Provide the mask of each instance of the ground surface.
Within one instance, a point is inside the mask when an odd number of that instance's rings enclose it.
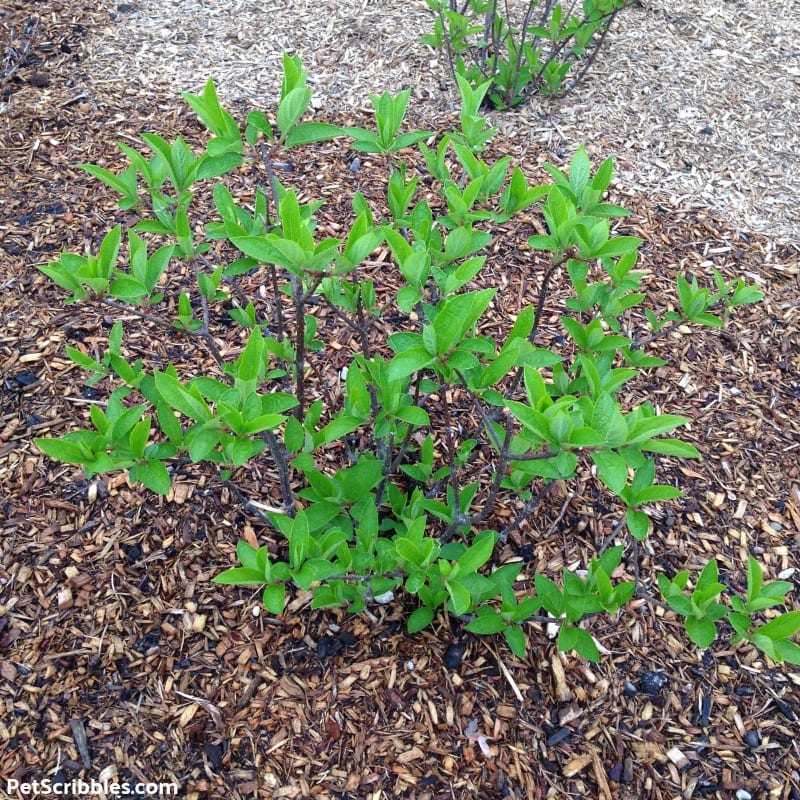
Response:
[[[4,88],[6,108],[0,116],[0,287],[0,705],[1,779],[115,775],[125,781],[176,781],[185,798],[562,798],[800,798],[800,670],[773,665],[748,648],[727,646],[725,637],[701,654],[688,642],[677,619],[641,599],[616,619],[594,618],[588,627],[610,652],[598,666],[558,654],[542,629],[530,627],[531,652],[519,661],[500,642],[461,636],[456,623],[440,617],[431,631],[405,636],[402,606],[380,607],[358,617],[309,611],[300,595],[279,621],[255,614],[257,595],[214,587],[209,578],[231,562],[237,538],[270,536],[203,470],[180,472],[166,501],[130,488],[120,475],[86,484],[78,470],[49,462],[32,446],[32,436],[58,435],[84,422],[90,403],[101,401],[63,354],[66,343],[101,352],[109,321],[92,309],[68,307],[35,269],[64,248],[92,248],[119,216],[112,199],[75,166],[85,160],[121,165],[113,142],[146,130],[197,138],[198,123],[168,94],[88,92],[84,56],[108,22],[107,13],[87,3],[48,1],[35,6],[43,25],[31,59]],[[724,333],[677,334],[659,349],[670,364],[631,388],[630,403],[650,394],[666,410],[695,420],[686,435],[705,454],[702,463],[664,463],[662,475],[685,490],[685,500],[663,508],[640,564],[644,582],[718,555],[726,580],[741,588],[747,552],[758,556],[773,579],[780,573],[800,587],[800,465],[800,291],[797,248],[727,226],[712,214],[633,196],[617,197],[635,212],[629,229],[647,240],[642,252],[654,304],[664,307],[668,284],[679,271],[708,279],[711,267],[762,283],[767,300],[737,316]],[[522,529],[500,558],[524,557],[531,573],[584,565],[617,520],[586,475]],[[380,171],[367,160],[354,172],[343,144],[316,148],[286,178],[332,200],[320,224],[332,225],[342,194],[358,188],[377,203]],[[510,232],[489,273],[509,304],[534,297],[540,274],[527,253],[528,228]],[[275,480],[263,465],[241,475],[240,487],[249,497],[270,497]],[[7,3],[0,25],[20,31],[31,14],[30,3]],[[180,359],[180,347],[154,338],[146,345],[132,343],[152,358]],[[446,649],[456,641],[466,648],[459,668],[445,666]]]

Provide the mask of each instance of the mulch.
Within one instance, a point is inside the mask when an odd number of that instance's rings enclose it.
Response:
[[[472,637],[443,613],[420,635],[403,632],[410,607],[401,600],[353,616],[337,610],[311,611],[307,594],[294,593],[282,618],[269,618],[254,592],[215,586],[209,579],[233,562],[237,540],[269,542],[275,534],[242,509],[241,501],[206,468],[179,464],[167,499],[130,486],[123,474],[85,480],[78,469],[49,461],[33,446],[33,436],[58,436],[87,422],[90,404],[104,402],[109,386],[86,387],[85,376],[64,354],[65,344],[101,354],[113,318],[103,309],[64,305],[59,292],[35,269],[62,250],[91,250],[121,216],[109,194],[77,167],[85,161],[122,166],[114,142],[147,130],[199,142],[202,130],[177,97],[93,96],[80,88],[82,44],[105,13],[86,2],[37,4],[41,29],[27,60],[0,88],[7,108],[0,116],[0,287],[0,771],[3,781],[96,779],[176,782],[182,798],[317,798],[441,800],[445,798],[800,798],[800,757],[796,739],[800,702],[800,669],[776,665],[747,646],[729,646],[724,636],[701,654],[672,613],[639,597],[617,616],[592,618],[586,626],[609,652],[598,665],[557,651],[543,626],[529,625],[530,653],[520,660],[498,639]],[[741,591],[748,552],[761,560],[770,579],[783,575],[800,589],[800,325],[799,250],[729,228],[703,210],[667,208],[642,197],[616,197],[635,213],[621,230],[643,237],[642,260],[653,305],[666,309],[676,274],[744,276],[763,285],[765,302],[738,311],[723,332],[681,330],[654,348],[669,364],[642,376],[625,398],[632,405],[648,397],[663,410],[692,417],[682,436],[701,448],[702,462],[663,460],[661,476],[686,492],[682,501],[653,508],[654,531],[637,552],[626,552],[626,575],[637,562],[643,582],[718,558],[724,581]],[[585,566],[620,518],[587,471],[552,495],[551,501],[510,537],[497,562],[522,557],[527,575]],[[331,202],[320,214],[320,233],[332,234],[356,189],[378,202],[382,167],[363,157],[356,170],[343,143],[309,148],[282,179]],[[484,279],[501,287],[491,333],[500,334],[517,308],[535,298],[541,269],[525,245],[534,220],[506,229]],[[187,343],[144,332],[129,345],[149,363],[191,368]],[[259,462],[234,476],[243,496],[270,502],[279,498],[269,464]],[[19,0],[0,15],[0,38],[23,30],[33,9]],[[351,351],[345,341],[339,363],[320,364],[317,390],[324,393]],[[547,303],[545,334],[556,335],[562,286]],[[513,497],[497,516],[513,514]]]

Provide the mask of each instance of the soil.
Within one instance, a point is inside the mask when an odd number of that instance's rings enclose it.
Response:
[[[212,576],[234,563],[237,540],[275,543],[275,535],[242,506],[242,497],[279,505],[278,485],[266,459],[237,472],[235,494],[208,468],[178,464],[169,497],[157,497],[116,474],[86,480],[79,469],[47,460],[32,441],[86,426],[91,405],[106,401],[110,385],[85,386],[86,375],[65,356],[66,345],[101,354],[115,315],[94,305],[64,305],[63,294],[36,269],[66,250],[92,253],[115,222],[133,221],[78,165],[92,161],[117,170],[125,164],[114,144],[147,130],[197,143],[204,139],[200,124],[176,97],[85,93],[80,86],[86,46],[106,14],[86,1],[45,0],[34,7],[40,28],[16,70],[5,60],[0,117],[0,314],[0,773],[3,795],[22,796],[8,781],[174,782],[180,798],[279,798],[443,800],[447,798],[800,798],[800,668],[775,664],[747,645],[732,646],[728,629],[703,653],[691,644],[675,614],[642,596],[617,615],[592,617],[585,626],[608,652],[597,665],[557,651],[544,625],[527,625],[530,652],[520,660],[498,639],[472,637],[444,613],[424,632],[408,636],[403,623],[413,606],[401,598],[358,615],[310,609],[310,597],[297,590],[282,617],[272,618],[259,606],[259,592],[211,584]],[[800,274],[798,248],[734,228],[709,212],[624,194],[618,185],[612,198],[634,212],[619,231],[641,236],[649,303],[665,310],[677,274],[694,275],[709,285],[715,268],[729,279],[742,275],[763,287],[765,302],[738,310],[722,331],[680,329],[652,349],[668,362],[631,385],[624,398],[629,407],[648,398],[664,411],[692,418],[682,435],[704,454],[698,463],[662,459],[660,477],[685,491],[682,500],[652,508],[653,532],[638,549],[627,537],[622,575],[653,588],[657,574],[698,569],[715,554],[725,583],[741,592],[749,553],[763,563],[767,578],[794,582],[788,608],[800,609]],[[497,554],[497,563],[522,558],[527,576],[584,568],[620,520],[589,471],[556,490]],[[281,179],[329,202],[320,213],[320,234],[333,235],[355,190],[380,204],[384,167],[335,143],[308,148]],[[544,267],[525,245],[536,219],[505,228],[482,281],[501,288],[490,325],[501,332],[522,304],[534,302]],[[126,347],[152,364],[194,368],[185,342],[139,326],[129,317]],[[20,53],[32,6],[15,0],[0,15],[0,32]],[[544,333],[553,337],[566,287],[558,285],[546,305]],[[331,381],[350,358],[346,330],[340,331],[341,357],[319,368]],[[236,330],[219,333],[226,346],[237,347]],[[508,498],[498,517],[512,515],[515,499]]]

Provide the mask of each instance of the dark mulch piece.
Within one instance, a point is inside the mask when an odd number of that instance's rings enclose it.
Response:
[[[464,637],[455,622],[440,616],[432,629],[411,637],[402,632],[405,609],[398,603],[352,617],[337,611],[311,612],[307,595],[295,594],[282,618],[270,619],[260,607],[258,593],[214,586],[209,579],[233,562],[236,540],[269,542],[275,539],[208,470],[189,465],[176,469],[173,492],[166,500],[132,488],[118,475],[86,481],[77,469],[47,461],[31,443],[34,436],[56,436],[85,423],[91,403],[105,401],[105,383],[88,393],[81,374],[64,355],[65,344],[101,354],[112,317],[83,306],[68,306],[35,268],[65,249],[94,248],[111,225],[127,218],[77,165],[85,161],[120,166],[113,142],[147,129],[196,140],[201,129],[175,98],[79,97],[71,79],[79,72],[82,38],[104,15],[89,4],[48,2],[35,7],[43,22],[36,63],[20,70],[0,125],[3,203],[0,213],[0,554],[0,735],[3,778],[74,777],[177,782],[185,798],[536,798],[796,797],[800,786],[796,728],[800,707],[800,671],[771,664],[750,648],[716,645],[702,655],[690,644],[674,616],[639,599],[615,619],[593,618],[588,627],[610,653],[598,666],[558,654],[542,628],[531,625],[529,655],[517,660],[499,641]],[[677,273],[747,275],[764,283],[766,303],[739,312],[723,333],[683,330],[656,348],[670,363],[630,387],[631,404],[649,397],[666,410],[693,418],[685,437],[703,450],[702,463],[663,462],[662,475],[686,491],[683,501],[653,510],[654,532],[637,553],[627,554],[626,574],[638,558],[644,582],[718,555],[725,582],[741,589],[748,552],[762,560],[771,578],[796,566],[800,539],[800,361],[798,251],[730,230],[700,211],[658,207],[643,198],[617,198],[635,212],[623,229],[646,238],[642,265],[653,273],[647,287],[656,306],[665,307]],[[532,571],[556,575],[564,565],[584,566],[618,519],[586,471],[510,537],[500,560],[522,556]],[[384,172],[364,156],[355,171],[341,144],[313,147],[282,179],[313,197],[329,197],[319,229],[334,236],[356,189],[377,201]],[[542,267],[524,243],[532,231],[528,222],[512,225],[491,255],[485,280],[501,287],[488,330],[500,337],[521,305],[534,299]],[[130,326],[125,347],[155,364],[181,362],[188,344]],[[314,389],[332,400],[355,345],[342,330],[336,355],[315,363]],[[278,504],[276,482],[266,462],[235,475],[245,497]],[[0,20],[2,27],[25,24],[32,7],[17,1]],[[560,289],[547,304],[545,335],[557,334]],[[374,266],[382,294],[392,295],[392,280],[379,256]],[[241,348],[241,336],[219,330],[225,349]],[[473,412],[456,394],[450,404],[466,416]],[[320,308],[320,325],[337,324]],[[497,521],[515,513],[512,499]]]

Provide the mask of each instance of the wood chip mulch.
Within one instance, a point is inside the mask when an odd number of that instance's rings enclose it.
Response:
[[[178,470],[168,499],[132,488],[120,474],[86,482],[78,469],[48,461],[32,444],[33,436],[58,436],[86,422],[90,405],[108,396],[105,383],[91,390],[63,352],[67,344],[102,353],[111,318],[87,306],[68,306],[35,268],[65,249],[91,249],[120,217],[112,198],[77,167],[85,161],[121,166],[114,142],[147,130],[199,140],[198,124],[175,97],[83,97],[78,90],[85,36],[101,15],[93,3],[42,2],[38,37],[24,62],[4,84],[0,132],[0,563],[0,774],[4,781],[96,779],[177,783],[180,798],[316,798],[440,800],[447,798],[800,798],[800,668],[771,663],[749,647],[727,646],[724,637],[702,653],[692,646],[675,616],[640,598],[615,618],[592,618],[587,627],[610,653],[597,666],[557,652],[541,626],[529,626],[529,656],[517,660],[500,640],[468,636],[443,614],[423,634],[406,635],[402,601],[357,615],[309,610],[309,597],[297,592],[279,620],[260,610],[258,593],[214,586],[209,579],[233,562],[237,539],[265,542],[272,536],[210,472],[189,465]],[[765,303],[738,312],[723,332],[679,331],[657,349],[670,364],[647,374],[629,390],[631,405],[649,396],[663,409],[694,420],[684,435],[704,452],[701,463],[663,460],[661,476],[685,490],[684,500],[653,509],[654,531],[638,554],[626,554],[627,575],[638,560],[644,583],[717,555],[725,581],[742,589],[748,552],[760,559],[769,577],[794,580],[793,608],[800,608],[800,276],[798,248],[732,230],[708,213],[659,205],[643,197],[615,197],[635,212],[623,230],[644,237],[642,260],[653,305],[665,309],[676,274],[746,276],[764,287]],[[552,502],[511,537],[498,560],[523,557],[529,574],[584,566],[619,518],[587,472],[552,496]],[[356,188],[377,202],[383,171],[365,157],[356,171],[342,143],[311,148],[285,180],[331,201],[320,215],[320,230],[331,233]],[[509,314],[534,298],[541,272],[525,244],[532,222],[506,230],[484,279],[502,287],[493,324],[502,332]],[[271,499],[276,485],[267,465],[259,464],[235,476],[245,497]],[[153,363],[181,362],[183,344],[158,338],[130,344]],[[18,0],[0,14],[0,41],[24,30],[33,8]],[[547,329],[557,330],[559,289],[548,304]],[[321,365],[320,391],[333,367]]]

